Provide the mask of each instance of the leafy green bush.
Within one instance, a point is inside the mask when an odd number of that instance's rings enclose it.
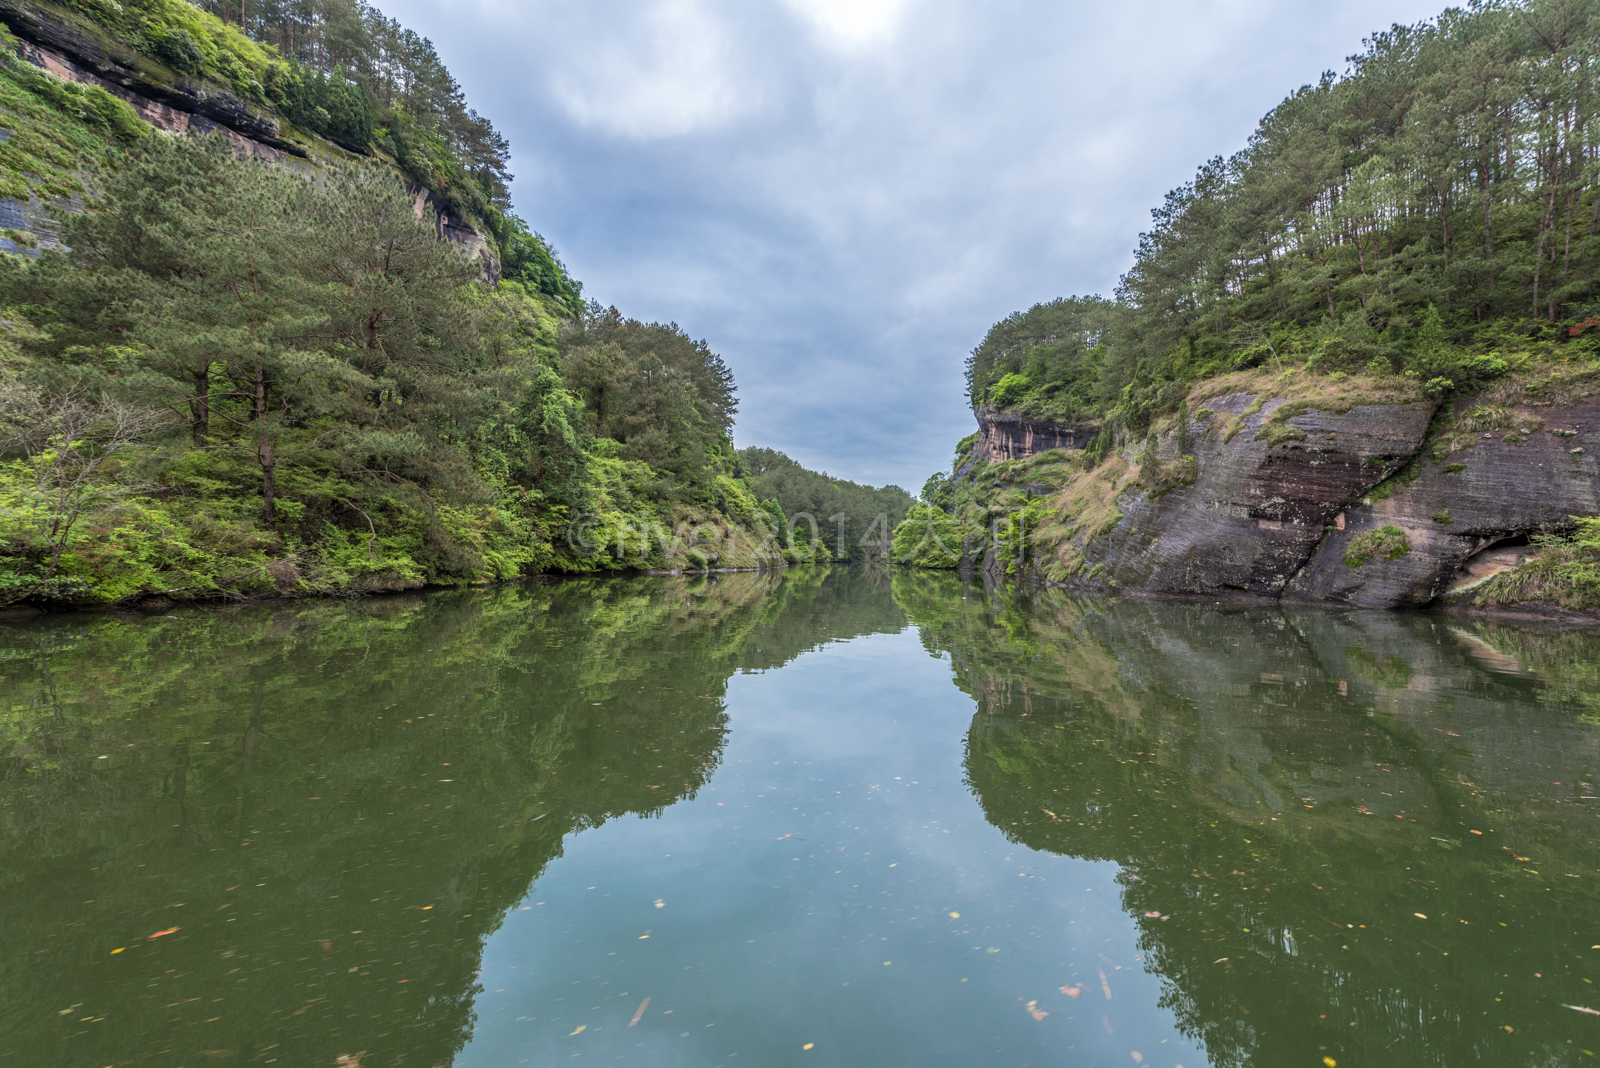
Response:
[[[1026,376],[1014,373],[1007,373],[988,389],[988,401],[998,408],[1007,408],[1021,400],[1032,388],[1032,383]]]

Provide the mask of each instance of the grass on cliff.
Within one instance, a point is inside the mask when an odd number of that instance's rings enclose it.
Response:
[[[1256,410],[1270,400],[1281,398],[1288,404],[1300,405],[1305,408],[1343,413],[1356,406],[1412,403],[1427,399],[1423,387],[1415,378],[1384,374],[1321,373],[1301,367],[1279,370],[1266,366],[1216,376],[1196,383],[1187,391],[1189,409],[1197,410],[1230,395],[1247,394],[1256,397]]]
[[[0,196],[24,202],[62,200],[83,195],[85,170],[118,159],[122,149],[150,135],[152,129],[124,102],[99,87],[69,83],[0,51],[0,129],[6,134],[0,144]],[[0,28],[0,50],[16,41]]]
[[[1472,600],[1476,606],[1507,607],[1531,603],[1549,604],[1573,611],[1594,611],[1600,608],[1600,517],[1573,517],[1577,530],[1569,537],[1552,536],[1534,539],[1543,550],[1528,562],[1497,574],[1487,582]]]

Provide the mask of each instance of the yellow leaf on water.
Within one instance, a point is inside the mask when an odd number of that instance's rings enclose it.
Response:
[[[953,911],[948,914],[950,918],[955,919],[960,919],[960,913]]]
[[[586,1030],[586,1025],[582,1025],[580,1024],[574,1031],[570,1033],[568,1037],[572,1037]]]
[[[118,954],[124,952],[126,947],[120,947],[110,951],[111,954]]]
[[[801,1048],[804,1050],[810,1050],[814,1048],[814,1043],[807,1043]]]
[[[1423,919],[1429,918],[1424,914],[1419,912],[1414,914],[1415,917]]]
[[[1330,1056],[1325,1056],[1323,1059],[1323,1063],[1329,1068],[1336,1068],[1337,1061]]]

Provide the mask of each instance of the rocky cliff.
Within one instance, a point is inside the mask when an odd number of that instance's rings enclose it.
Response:
[[[1431,403],[1354,407],[1342,413],[1312,409],[1281,419],[1285,399],[1256,404],[1258,397],[1237,393],[1209,400],[1212,416],[1172,430],[1163,441],[1145,446],[1131,458],[1133,470],[1184,464],[1174,486],[1167,477],[1145,478],[1117,501],[1122,518],[1108,533],[1085,544],[1084,560],[1100,569],[1097,582],[1170,593],[1203,593],[1224,590],[1279,596],[1347,509],[1348,503],[1408,462],[1425,435],[1432,412]],[[1192,448],[1181,448],[1186,435]]]
[[[1514,409],[1473,398],[1454,403],[1443,428],[1387,494],[1367,497],[1348,510],[1344,528],[1329,533],[1285,592],[1292,598],[1385,608],[1420,605],[1467,591],[1497,571],[1518,565],[1526,557],[1528,536],[1570,530],[1573,517],[1600,514],[1600,397],[1578,397],[1564,404]],[[1370,545],[1382,540],[1385,531],[1394,547],[1356,566],[1364,538]]]
[[[1059,585],[1193,595],[1238,594],[1374,608],[1419,606],[1468,595],[1499,571],[1518,566],[1538,551],[1528,538],[1573,529],[1573,516],[1600,515],[1600,385],[1573,380],[1559,386],[1510,384],[1441,406],[1418,393],[1382,395],[1369,388],[1330,394],[1328,381],[1291,382],[1279,397],[1259,385],[1192,397],[1193,413],[1158,425],[1144,439],[1125,438],[1107,462],[1087,471],[1079,463],[1064,487],[1044,500],[1043,521],[1030,535],[1029,571]],[[985,440],[1005,442],[1002,422],[980,418]],[[984,564],[998,570],[995,553]]]
[[[1073,425],[1030,418],[985,407],[974,410],[980,429],[980,437],[976,449],[977,456],[996,462],[1025,458],[1057,448],[1083,448],[1099,430],[1097,425]]]
[[[309,133],[284,131],[278,119],[209,81],[175,77],[130,48],[42,7],[0,0],[0,23],[18,38],[18,57],[64,81],[98,87],[127,103],[137,115],[156,129],[172,133],[219,134],[227,138],[237,154],[292,166],[318,166],[333,159],[351,158],[351,153]],[[0,251],[27,254],[34,248],[51,246],[57,237],[52,215],[61,210],[75,210],[75,201],[0,197],[0,230]],[[493,245],[470,222],[418,184],[408,183],[418,218],[430,218],[441,240],[449,240],[482,265],[486,281],[498,285],[501,267]]]

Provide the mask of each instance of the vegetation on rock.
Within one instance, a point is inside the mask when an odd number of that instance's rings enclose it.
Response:
[[[1345,563],[1352,568],[1362,567],[1376,558],[1383,561],[1394,561],[1404,556],[1411,550],[1408,536],[1400,527],[1390,524],[1367,532],[1352,540],[1343,557]]]
[[[1369,494],[1370,504],[1420,476],[1423,462],[1458,472],[1450,457],[1492,432],[1497,442],[1520,446],[1545,425],[1532,409],[1592,394],[1600,373],[1600,102],[1593,91],[1592,65],[1600,45],[1600,7],[1547,0],[1517,0],[1448,10],[1435,19],[1373,35],[1345,72],[1299,89],[1263,118],[1245,150],[1205,162],[1193,180],[1167,195],[1112,298],[1079,295],[1035,305],[997,322],[966,362],[968,398],[975,409],[1004,411],[1025,420],[1101,428],[1083,452],[1038,459],[1030,490],[958,448],[953,478],[931,478],[916,520],[923,527],[936,511],[957,538],[987,537],[997,555],[1005,539],[986,527],[1020,512],[1041,485],[1050,496],[1036,523],[1022,519],[1043,577],[1061,580],[1081,573],[1081,548],[1120,518],[1116,499],[1131,487],[1156,497],[1195,480],[1185,434],[1216,427],[1228,442],[1248,424],[1270,449],[1294,448],[1306,435],[1289,420],[1312,409],[1342,412],[1365,404],[1440,403],[1420,457]],[[1217,416],[1223,399],[1242,394],[1252,402],[1242,414]],[[948,552],[906,556],[923,566],[948,566]],[[1392,537],[1371,553],[1352,552],[1362,563],[1395,550]],[[1454,401],[1475,395],[1479,404],[1454,416]],[[1265,421],[1250,418],[1276,400]]]

